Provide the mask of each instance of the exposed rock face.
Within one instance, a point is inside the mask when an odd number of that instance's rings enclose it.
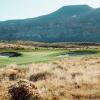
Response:
[[[41,96],[39,94],[35,85],[31,82],[27,80],[19,80],[18,82],[13,85],[9,87],[9,91],[8,91],[11,96],[11,100],[42,100]]]

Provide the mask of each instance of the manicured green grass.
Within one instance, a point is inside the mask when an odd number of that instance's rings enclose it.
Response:
[[[79,53],[80,54],[85,52],[90,53],[92,53],[93,52],[95,56],[100,56],[100,50],[91,49],[83,50],[85,49],[81,50],[76,50],[72,51],[74,50],[69,51],[65,49],[36,49],[38,50],[33,49],[33,50],[32,49],[28,50],[0,50],[0,52],[17,52],[22,54],[21,56],[17,57],[0,57],[0,67],[3,67],[10,64],[17,64],[19,65],[32,63],[45,62],[54,60],[59,59],[67,56],[63,56],[66,55],[68,52],[68,54],[73,53],[71,54],[75,53]]]
[[[43,62],[50,61],[55,59],[59,59],[58,58],[57,56],[62,54],[63,53],[67,52],[67,50],[61,49],[56,50],[54,49],[48,49],[46,50],[38,50],[24,51],[18,51],[20,50],[16,51],[19,52],[23,55],[22,56],[16,57],[0,57],[0,66],[5,66],[9,64],[19,64],[19,65],[32,63],[35,62],[35,63],[39,62]],[[2,49],[2,52],[6,52],[4,51],[9,52],[6,50],[3,51]],[[11,51],[13,51],[12,49]]]

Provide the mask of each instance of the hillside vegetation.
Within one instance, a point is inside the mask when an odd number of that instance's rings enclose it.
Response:
[[[42,42],[100,42],[100,33],[99,35],[100,29],[100,8],[96,9],[90,7],[86,5],[74,5],[72,6],[65,6],[59,9],[55,12],[48,15],[42,16],[35,18],[26,19],[22,20],[17,20],[1,21],[0,24],[0,40],[26,40]]]

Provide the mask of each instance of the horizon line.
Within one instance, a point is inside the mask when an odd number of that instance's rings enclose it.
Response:
[[[99,9],[100,7],[94,7],[87,4],[77,4],[73,5],[75,4],[69,4],[71,5],[67,5],[60,7],[54,11],[53,11],[49,13],[37,16],[24,18],[16,18],[8,19],[0,20],[0,22],[11,21],[19,20],[23,20],[35,18],[41,17],[47,15],[48,15],[55,12],[60,9],[64,7],[75,6],[88,6],[94,9]]]

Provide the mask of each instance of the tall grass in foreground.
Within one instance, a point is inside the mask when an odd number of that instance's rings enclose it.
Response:
[[[99,100],[100,98],[100,58],[98,57],[81,57],[74,58],[76,57],[70,58],[70,57],[65,59],[49,62],[50,63],[45,63],[33,64],[21,67],[22,66],[18,67],[17,65],[9,65],[8,67],[0,69],[0,82],[1,80],[0,89],[0,100],[9,100],[8,87],[15,83],[21,79],[25,79],[30,81],[34,83],[37,88],[37,90],[43,99],[44,100]]]

